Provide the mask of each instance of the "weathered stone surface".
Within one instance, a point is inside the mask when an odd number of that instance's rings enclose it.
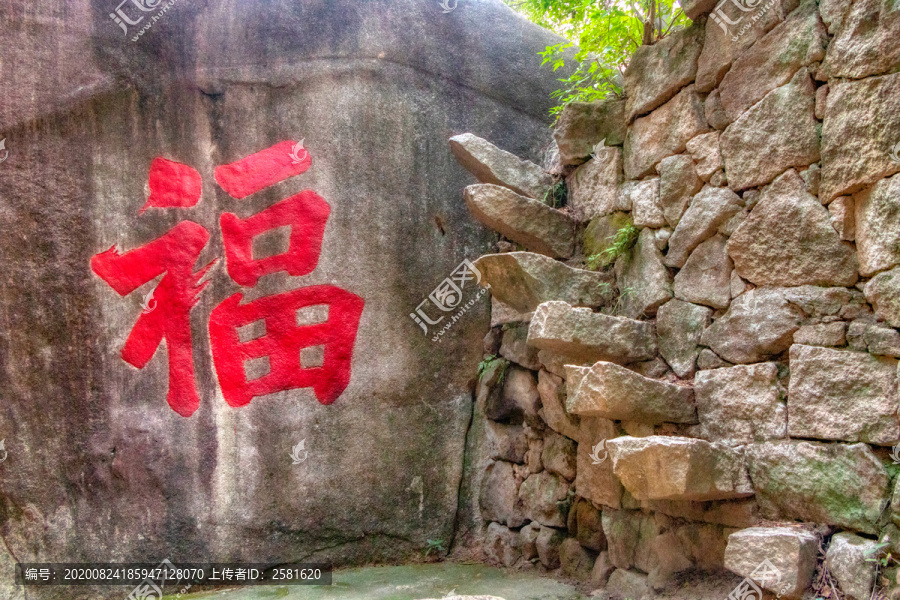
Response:
[[[649,360],[655,356],[657,349],[655,329],[652,323],[595,313],[586,308],[575,308],[563,302],[545,302],[538,307],[530,325],[528,343],[542,350],[549,350],[570,356],[578,360],[605,360],[625,363]]]
[[[721,235],[716,235],[702,243],[693,251],[683,267],[674,278],[674,297],[685,301],[717,308],[727,308],[731,299],[731,276],[734,266],[726,250],[726,239]]]
[[[725,129],[730,123],[722,106],[718,90],[716,89],[708,95],[704,104],[704,111],[708,123],[713,129],[721,131]]]
[[[752,287],[746,282],[733,270],[731,274],[730,284],[731,295],[734,299],[750,289]]]
[[[652,424],[667,422],[684,423],[696,423],[696,415],[691,388],[646,378],[630,370],[612,363],[600,361],[584,373],[577,385],[568,389],[567,412],[581,416],[602,417],[607,419],[633,421]],[[567,367],[567,372],[571,369],[584,369],[581,367]]]
[[[480,501],[481,515],[485,520],[498,522],[513,527],[519,527],[526,522],[518,503],[519,488],[521,481],[515,475],[512,464],[504,461],[498,461],[490,464],[485,472],[480,494]]]
[[[841,532],[833,536],[826,552],[825,566],[837,581],[841,590],[850,600],[868,600],[872,595],[877,570],[878,548],[878,542],[847,532]]]
[[[693,86],[688,86],[680,91],[676,96],[648,115],[637,119],[628,129],[624,145],[624,170],[626,179],[639,179],[651,174],[655,166],[664,158],[683,152],[688,141],[697,135],[708,130],[702,101]]]
[[[514,531],[497,523],[490,523],[487,529],[484,547],[487,558],[494,563],[508,567],[512,567],[520,560],[522,555],[521,548],[521,540],[518,532]]]
[[[637,600],[643,600],[649,597],[652,592],[648,579],[648,576],[638,572],[621,569],[616,569],[610,576],[608,581],[607,588],[610,592],[617,594],[619,597]]]
[[[688,206],[693,196],[701,190],[703,183],[697,174],[692,157],[687,154],[680,154],[663,159],[656,168],[660,176],[660,189],[659,202],[668,225],[675,228]]]
[[[900,327],[900,268],[895,268],[878,274],[866,283],[865,290],[866,299],[874,306],[876,316],[884,320],[893,327]]]
[[[590,257],[599,254],[611,246],[618,230],[628,225],[633,224],[630,214],[625,212],[616,212],[609,215],[596,218],[590,221],[586,228],[582,239],[584,257]]]
[[[518,311],[494,297],[491,297],[491,327],[494,328],[509,323],[530,322],[533,312],[522,312]],[[496,354],[495,350],[487,354]]]
[[[550,569],[554,569],[560,567],[560,547],[562,543],[566,538],[564,532],[548,527],[542,527],[536,541],[536,546],[539,559],[544,566]]]
[[[760,101],[747,110],[725,129],[720,139],[720,146],[730,187],[739,190],[766,184],[789,168],[806,166],[820,160],[819,139],[814,111],[815,97],[813,84],[806,69],[800,69],[789,83],[770,92]]]
[[[541,368],[537,356],[538,353],[536,349],[527,345],[527,341],[528,323],[517,323],[515,324],[510,324],[503,329],[502,342],[499,351],[500,356],[527,369],[536,371]]]
[[[466,204],[473,216],[480,222],[513,241],[521,244],[530,250],[547,256],[564,258],[571,257],[574,250],[574,223],[569,217],[541,202],[521,196],[503,187],[490,184],[478,184],[469,186],[465,190]]]
[[[811,346],[822,346],[826,347],[833,346],[842,346],[846,344],[846,336],[847,324],[842,322],[827,323],[801,326],[793,335],[793,343]]]
[[[528,448],[528,443],[524,429],[521,425],[512,425],[494,422],[495,421],[485,419],[486,447],[490,459],[508,461],[514,463],[523,464]]]
[[[825,116],[822,129],[822,178],[820,195],[823,202],[828,202],[837,196],[854,193],[884,178],[900,171],[900,163],[891,160],[892,149],[900,140],[900,121],[897,117],[900,112],[900,73],[885,76],[867,78],[857,81],[831,82]]]
[[[643,501],[641,507],[667,515],[692,521],[703,522],[722,525],[732,528],[745,528],[753,526],[759,523],[758,507],[753,498],[747,499],[719,501],[702,503],[687,501]]]
[[[653,44],[640,46],[631,57],[624,75],[624,88],[626,96],[626,119],[629,123],[636,117],[649,112],[671,99],[677,92],[693,81],[697,70],[697,61],[703,45],[703,28],[699,26],[691,26],[678,31]]]
[[[524,526],[519,530],[519,534],[521,545],[522,557],[528,561],[539,558],[537,547],[537,539],[542,529],[541,525],[535,522],[530,522]]]
[[[700,370],[716,369],[725,367],[732,366],[729,362],[723,360],[711,350],[707,348],[701,349],[701,351],[697,359],[697,368]]]
[[[568,493],[570,487],[564,479],[545,471],[529,476],[521,485],[518,493],[520,506],[523,514],[526,518],[549,527],[566,527],[567,512],[563,503]]]
[[[576,463],[577,447],[574,441],[564,436],[550,432],[545,436],[543,449],[541,458],[544,468],[568,481],[574,480],[576,473]]]
[[[806,186],[806,191],[814,196],[818,195],[821,179],[821,169],[818,164],[812,164],[806,169],[799,172],[800,177],[804,182]]]
[[[696,84],[699,92],[707,92],[718,86],[736,58],[753,45],[759,38],[785,18],[783,3],[777,0],[773,3],[757,4],[754,10],[748,13],[744,10],[746,6],[729,3],[721,3],[717,8],[717,15],[723,15],[735,23],[727,32],[713,18],[707,19],[704,46],[698,61]],[[722,129],[731,121],[727,119]]]
[[[696,439],[665,436],[653,436],[642,438],[626,436],[610,440],[606,444],[613,462],[613,470],[624,486],[637,500],[682,500],[701,501],[748,497],[754,493],[741,455],[726,446]]]
[[[615,267],[616,277],[621,293],[619,308],[622,315],[633,318],[655,315],[658,307],[669,301],[673,293],[672,289],[673,277],[663,263],[663,257],[656,244],[654,231],[650,229],[642,229],[635,245],[629,253],[619,258]]]
[[[828,206],[831,223],[840,236],[842,240],[851,241],[855,241],[855,204],[852,196],[839,196],[832,201]]]
[[[520,312],[532,312],[543,302],[554,300],[566,302],[574,306],[599,307],[609,302],[613,294],[611,287],[612,279],[609,275],[569,267],[560,262],[539,254],[524,252],[484,255],[474,263],[482,275],[481,285],[489,285],[493,296]]]
[[[789,597],[799,596],[810,585],[817,563],[819,540],[815,534],[798,528],[778,527],[754,527],[733,533],[729,536],[725,556],[725,568],[743,577],[752,577],[756,583],[766,589],[784,594]],[[755,577],[757,568],[766,560],[780,573],[780,577],[759,578]]]
[[[617,210],[629,210],[630,206],[620,207],[619,185],[623,180],[623,166],[622,149],[614,146],[604,148],[584,164],[580,166],[567,178],[568,202],[573,218],[580,221],[585,221],[609,214]]]
[[[611,575],[616,570],[609,558],[609,553],[604,551],[599,554],[596,560],[592,571],[590,583],[593,588],[601,588],[606,587]]]
[[[732,302],[727,312],[703,332],[701,343],[710,347],[721,357],[730,362],[742,364],[757,362],[779,354],[789,348],[792,342],[793,333],[799,328],[804,316],[803,312],[796,306],[787,301],[782,290],[770,288],[758,288],[743,294]]]
[[[576,503],[572,510],[575,516],[574,522],[575,528],[575,538],[582,546],[595,551],[599,551],[604,550],[607,546],[606,537],[602,526],[601,511],[596,508],[589,502],[582,499]]]
[[[859,79],[892,71],[900,65],[900,49],[895,42],[900,36],[900,18],[894,5],[876,0],[863,0],[849,3],[849,10],[843,15],[836,27],[830,28],[835,35],[829,46],[822,68],[828,78]]]
[[[734,121],[773,90],[790,82],[800,68],[822,60],[825,56],[825,49],[828,39],[824,24],[819,17],[815,0],[803,0],[799,8],[795,10],[781,23],[761,38],[748,50],[736,58],[722,80],[719,89],[722,104],[729,119]]]
[[[531,371],[510,364],[503,372],[502,385],[487,396],[484,408],[485,416],[491,420],[506,421],[512,419],[520,420],[524,416],[536,416],[540,406],[540,396],[537,390],[535,379]]]
[[[807,284],[846,286],[853,285],[858,279],[857,260],[852,245],[842,241],[831,224],[827,209],[805,190],[803,182],[795,171],[791,168],[763,190],[760,200],[727,242],[728,253],[734,261],[735,269],[741,277],[757,285],[798,286]]]
[[[561,575],[582,581],[587,581],[590,579],[592,570],[596,559],[596,554],[584,548],[573,538],[567,538],[561,544],[559,549],[560,563],[560,571]]]
[[[854,211],[855,236],[861,276],[870,276],[900,264],[900,176],[893,176],[879,181],[874,185],[852,196],[852,204]],[[841,199],[833,200],[832,205]]]
[[[701,435],[704,439],[729,445],[737,445],[787,437],[787,408],[783,400],[783,393],[777,381],[778,368],[774,363],[760,363],[752,365],[742,365],[698,372],[695,378],[695,396],[700,424]]]
[[[535,199],[541,199],[546,191],[552,184],[552,178],[537,165],[528,160],[523,160],[512,154],[497,147],[486,140],[470,133],[450,137],[450,149],[459,162],[482,183],[494,184],[506,187],[520,195]]]
[[[865,353],[810,346],[792,345],[790,352],[791,377],[789,391],[789,434],[793,437],[855,442],[859,441],[881,445],[894,445],[900,438],[900,426],[897,419],[898,400],[896,386],[898,360],[885,357],[878,357]]]
[[[578,416],[570,415],[565,411],[566,389],[566,382],[560,377],[542,369],[538,375],[538,389],[542,403],[541,415],[545,422],[555,431],[575,441],[578,437],[579,421]]]
[[[709,324],[712,313],[711,309],[679,300],[670,300],[657,311],[657,327],[660,354],[679,377],[688,379],[695,371],[697,358],[700,352],[699,343],[702,332]]]
[[[841,287],[825,287],[808,285],[794,287],[780,288],[788,301],[796,305],[810,317],[817,319],[838,315],[846,305],[852,301],[853,293],[860,294]]]
[[[763,516],[772,519],[795,519],[811,522],[826,523],[873,534],[877,531],[877,522],[889,498],[888,475],[881,462],[866,444],[828,444],[800,441],[785,441],[749,445],[746,449],[749,471]]]
[[[559,151],[560,161],[565,165],[576,165],[582,163],[591,154],[598,143],[605,140],[606,145],[615,146],[623,143],[626,131],[625,110],[625,100],[607,100],[590,103],[573,102],[566,105],[556,125],[554,135]]]
[[[649,572],[653,567],[650,549],[650,544],[660,533],[659,525],[651,515],[639,512],[612,510],[604,510],[602,516],[603,529],[608,541],[609,555],[611,564],[621,569],[629,569],[635,566]]]
[[[713,174],[717,171],[723,168],[723,164],[719,144],[720,133],[716,131],[705,134],[699,135],[687,142],[686,147],[687,151],[696,163],[696,171],[698,175],[703,181],[708,182]]]
[[[698,18],[712,10],[712,9],[716,4],[715,0],[685,0],[681,5],[686,16],[693,21],[696,21]]]
[[[628,203],[620,201],[620,207],[627,204],[631,206],[633,222],[636,227],[641,228],[649,227],[654,228],[665,227],[666,221],[659,200],[659,178],[652,178],[636,182],[627,182],[620,187],[620,194],[628,196]]]
[[[877,355],[900,357],[900,333],[894,328],[873,325],[866,328],[864,335],[864,340],[869,353]]]
[[[683,267],[689,256],[699,244],[713,235],[719,227],[741,209],[741,198],[727,188],[716,188],[706,185],[693,199],[675,229],[669,240],[669,249],[665,258],[665,265],[672,267]]]

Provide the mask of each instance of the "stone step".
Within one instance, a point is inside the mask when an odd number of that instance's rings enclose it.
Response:
[[[811,582],[816,567],[819,544],[819,540],[812,532],[796,527],[752,527],[733,533],[729,536],[724,558],[727,569],[743,577],[751,579],[761,587],[791,597],[798,596]]]
[[[613,471],[628,491],[638,500],[680,500],[701,501],[731,499],[752,496],[754,492],[741,454],[726,446],[692,438],[665,436],[652,436],[640,438],[625,436],[605,442],[613,461]]]
[[[587,308],[576,308],[564,302],[550,301],[539,305],[532,319],[527,343],[540,349],[565,355],[572,364],[592,364],[600,360],[623,364],[653,359],[657,352],[657,338],[654,323],[596,313]]]
[[[486,140],[470,133],[465,133],[449,139],[451,151],[459,163],[482,183],[499,185],[507,188],[520,195],[540,200],[553,183],[552,177],[532,162],[521,159],[515,155],[499,148]]]
[[[539,254],[527,252],[512,252],[482,256],[474,263],[482,275],[481,284],[490,286],[493,297],[523,313],[533,312],[541,303],[549,301],[562,301],[574,306],[597,307],[609,304],[614,299],[614,279],[612,275],[572,268],[563,263]]]
[[[696,424],[698,420],[692,388],[648,378],[611,362],[598,361],[592,367],[566,366],[567,378],[567,412],[581,416],[598,417],[614,420],[630,421],[654,425],[666,422]]]
[[[464,194],[467,207],[478,221],[513,241],[522,245],[528,250],[556,258],[568,258],[573,255],[575,242],[574,221],[563,213],[541,202],[520,195],[504,187],[492,184],[476,184],[467,187]]]

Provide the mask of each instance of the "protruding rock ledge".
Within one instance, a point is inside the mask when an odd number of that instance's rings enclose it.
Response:
[[[754,492],[741,454],[725,446],[691,438],[656,436],[640,438],[626,436],[607,441],[606,446],[612,456],[614,473],[621,481],[624,487],[638,500],[685,500],[698,501],[732,499],[752,496]]]
[[[520,195],[539,200],[552,184],[552,178],[537,165],[529,161],[521,159],[513,154],[501,149],[484,139],[469,133],[450,138],[450,148],[459,163],[482,183],[499,185],[507,188]]]
[[[654,323],[596,313],[587,308],[575,308],[564,302],[552,301],[541,304],[536,310],[529,329],[528,344],[543,350],[550,350],[570,357],[574,363],[591,363],[602,360],[622,364],[653,359],[657,352],[657,343]]]
[[[660,424],[664,422],[687,423],[698,423],[692,388],[677,385],[644,377],[628,369],[609,362],[601,361],[589,368],[573,366],[566,366],[567,372],[579,370],[580,377],[571,376],[566,379],[578,384],[568,389],[567,412],[581,416],[598,417],[652,424]]]
[[[544,301],[562,301],[574,306],[597,307],[609,303],[614,295],[612,276],[571,267],[543,255],[525,252],[512,252],[482,256],[474,263],[482,275],[482,285],[490,285],[493,296],[520,312],[532,312]]]

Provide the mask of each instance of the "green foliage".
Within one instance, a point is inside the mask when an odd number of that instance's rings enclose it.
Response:
[[[567,104],[574,101],[594,101],[622,94],[622,76],[631,56],[638,47],[651,44],[689,22],[674,0],[503,0],[509,5],[537,24],[554,31],[570,42],[547,47],[541,54],[544,64],[557,71],[574,60],[575,70],[571,75],[560,79],[562,87],[551,95],[560,102],[550,112],[557,116]],[[565,51],[578,46],[574,56]]]
[[[437,540],[427,539],[427,545],[423,557],[426,558],[433,552],[436,554],[445,554],[446,550],[443,544],[444,544],[443,540]]]
[[[549,188],[547,190],[543,198],[543,202],[553,208],[557,209],[567,205],[568,193],[565,180],[560,180]]]
[[[594,271],[604,269],[615,263],[616,260],[630,251],[638,239],[639,231],[633,224],[629,222],[617,230],[616,234],[610,237],[611,245],[604,250],[587,258],[586,263],[588,269]]]
[[[479,381],[482,379],[488,370],[493,364],[498,363],[499,372],[498,375],[497,385],[501,385],[504,379],[510,363],[508,360],[498,357],[494,355],[490,355],[480,362],[478,368],[478,377]]]
[[[866,562],[873,562],[878,564],[882,568],[886,568],[892,562],[900,564],[892,555],[890,552],[883,553],[884,549],[888,547],[889,543],[882,542],[864,552]]]

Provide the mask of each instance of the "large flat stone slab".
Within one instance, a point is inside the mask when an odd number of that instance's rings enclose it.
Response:
[[[684,423],[697,423],[692,388],[644,377],[628,369],[612,363],[600,361],[589,368],[573,366],[567,367],[567,379],[574,383],[567,390],[567,412],[581,416],[595,417],[652,424],[667,422]],[[572,369],[579,369],[578,376],[568,376]]]
[[[636,117],[649,112],[669,100],[680,90],[693,81],[697,70],[697,63],[703,44],[703,28],[698,25],[682,29],[666,37],[654,44],[640,46],[631,57],[624,75],[624,88],[626,96],[626,118],[629,123]]]
[[[572,256],[574,249],[574,222],[567,216],[543,203],[517,194],[507,188],[491,184],[477,184],[469,186],[465,189],[465,197],[466,205],[473,216],[483,224],[513,241],[521,244],[529,250],[552,257],[566,258]]]
[[[738,275],[756,285],[785,286],[817,285],[828,286],[851,286],[858,280],[858,262],[852,244],[843,241],[832,225],[828,211],[815,197],[806,191],[806,185],[794,169],[790,169],[764,188],[758,202],[728,240],[727,247]]]
[[[779,386],[777,378],[778,372],[777,365],[770,362],[700,371],[695,377],[695,394],[701,434],[704,439],[729,445],[738,445],[787,437],[788,412],[784,400],[784,390]]]
[[[749,471],[763,516],[770,519],[794,519],[816,523],[825,523],[872,534],[877,532],[879,519],[890,498],[888,475],[882,463],[866,444],[829,444],[801,441],[784,441],[753,444],[746,447]]]
[[[597,313],[585,308],[575,308],[564,302],[553,301],[541,304],[534,313],[529,330],[528,343],[542,350],[548,350],[566,355],[579,362],[604,360],[622,364],[651,359],[656,355],[657,347],[655,327],[652,323]]]
[[[799,528],[785,527],[752,527],[733,533],[729,536],[725,554],[725,568],[743,577],[751,579],[765,589],[791,597],[799,596],[810,584],[817,565],[819,539],[815,534]],[[765,561],[778,570],[778,574],[759,569]]]
[[[710,347],[721,357],[733,363],[743,364],[757,362],[782,353],[790,347],[794,333],[800,326],[805,316],[802,310],[786,299],[784,291],[778,288],[757,288],[744,293],[732,302],[727,312],[702,333],[701,343]]]
[[[543,255],[525,252],[484,255],[474,263],[482,276],[481,285],[489,285],[493,296],[520,312],[526,313],[534,311],[541,303],[549,301],[562,301],[575,306],[598,307],[609,303],[613,298],[612,279],[610,275],[573,268]]]
[[[449,140],[451,151],[460,163],[482,183],[494,184],[506,187],[518,194],[535,199],[542,199],[546,191],[552,184],[552,178],[533,162],[521,159],[513,154],[501,149],[484,139],[469,133],[454,136]]]
[[[594,102],[573,102],[566,105],[558,120],[553,135],[558,147],[560,160],[563,165],[578,165],[585,161],[593,152],[598,143],[605,141],[606,146],[617,146],[623,143],[626,132],[625,109],[625,100],[605,100]]]
[[[798,8],[788,15],[783,22],[762,37],[751,47],[735,59],[719,86],[719,94],[722,105],[730,121],[735,121],[747,110],[762,99],[771,91],[790,82],[799,69],[823,59],[828,39],[824,24],[819,17],[815,0],[803,0]]]
[[[833,81],[829,87],[822,129],[822,162],[820,198],[825,204],[838,196],[854,193],[884,178],[900,171],[900,163],[891,160],[893,147],[900,141],[900,121],[897,117],[900,112],[900,73],[878,77],[871,77],[856,81]]]
[[[697,135],[709,131],[705,116],[703,102],[693,86],[687,86],[673,98],[646,116],[637,119],[628,129],[624,144],[624,170],[626,179],[639,179],[652,174],[655,166],[664,158],[683,152],[688,141]]]
[[[790,348],[790,377],[788,408],[788,431],[791,437],[867,443],[886,446],[896,444],[900,439],[900,425],[897,414],[900,397],[897,392],[897,359],[867,353],[795,344]]]
[[[613,461],[613,469],[625,488],[638,500],[685,500],[696,501],[717,500],[748,497],[754,494],[742,455],[726,446],[696,439],[665,436],[652,436],[640,438],[625,436],[608,441],[606,445]]]
[[[798,71],[788,83],[771,91],[760,101],[747,110],[725,129],[720,139],[720,145],[730,188],[741,190],[768,183],[788,168],[806,166],[818,161],[820,157],[819,140],[815,115],[815,89],[807,71],[804,67]]]

